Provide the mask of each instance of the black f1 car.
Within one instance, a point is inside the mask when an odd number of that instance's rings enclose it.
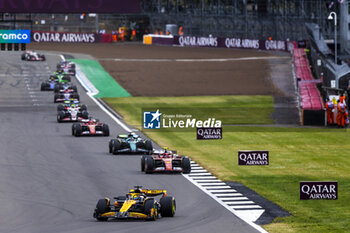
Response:
[[[165,147],[164,150],[154,151],[152,155],[142,155],[141,160],[141,171],[145,172],[148,174],[155,172],[182,172],[186,174],[187,174],[191,172],[191,162],[189,158],[185,156],[176,154],[176,151],[169,151]]]
[[[58,82],[58,80],[55,76],[51,75],[49,79],[41,83],[41,91],[49,91],[54,90],[55,87]]]
[[[79,123],[74,123],[72,126],[72,135],[77,137],[85,135],[96,136],[100,135],[103,136],[109,136],[109,128],[107,124],[101,123],[98,120],[90,118],[91,119],[85,120],[80,120],[83,122]]]
[[[145,140],[143,139],[138,135],[134,133],[129,133],[128,135],[122,134],[117,135],[117,139],[111,139],[109,142],[109,153],[117,154],[122,153],[140,153],[149,154],[153,151],[153,147],[151,141],[147,139]]]
[[[69,90],[65,91],[62,91],[58,93],[55,93],[54,96],[54,103],[63,102],[67,100],[72,100],[72,99],[76,101],[79,101],[80,99],[80,97],[78,93],[77,92],[73,92]]]
[[[100,199],[97,203],[96,207],[92,216],[99,221],[106,221],[109,219],[142,219],[154,221],[158,218],[159,214],[163,217],[174,217],[176,210],[176,205],[175,198],[167,195],[167,191],[163,190],[141,189],[141,186],[135,186],[135,188],[130,190],[129,193],[124,196],[114,197],[115,200],[112,204],[109,198]],[[155,200],[153,197],[162,195],[159,201]]]
[[[21,55],[21,59],[23,60],[30,61],[44,61],[46,60],[45,55],[41,54],[36,53],[38,52],[30,51],[26,51]]]

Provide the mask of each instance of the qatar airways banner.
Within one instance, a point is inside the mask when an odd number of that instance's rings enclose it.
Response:
[[[80,13],[106,13],[123,14],[140,13],[140,0],[75,0],[0,0],[0,12],[15,13]]]
[[[85,33],[65,32],[49,32],[37,31],[33,31],[32,34],[32,42],[48,42],[69,43],[95,43],[100,42],[100,40],[99,36],[95,33]]]
[[[257,40],[251,39],[229,38],[214,37],[210,36],[208,37],[186,36],[174,36],[174,44],[181,46],[210,47],[230,48],[249,49],[272,50],[285,51],[289,51],[290,47],[288,42],[284,41],[274,40]]]

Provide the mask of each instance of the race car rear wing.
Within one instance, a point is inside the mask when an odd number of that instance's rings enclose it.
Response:
[[[156,196],[161,195],[166,196],[167,194],[167,190],[162,190],[150,189],[146,189],[134,188],[136,189],[132,189],[131,188],[130,193],[135,193],[139,192],[145,194],[147,196]]]

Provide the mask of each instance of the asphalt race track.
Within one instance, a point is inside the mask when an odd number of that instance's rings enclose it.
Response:
[[[40,82],[49,77],[49,73],[53,71],[60,57],[46,54],[47,62],[29,62],[21,61],[19,52],[2,51],[0,59],[0,135],[0,232],[31,232],[35,233],[76,232],[92,233],[103,232],[188,232],[194,233],[231,232],[243,233],[257,231],[246,223],[235,216],[188,181],[181,175],[146,175],[140,171],[140,155],[124,155],[113,156],[108,153],[108,141],[118,133],[126,133],[86,95],[80,85],[78,87],[82,103],[87,104],[89,113],[103,122],[109,124],[111,137],[86,137],[76,138],[71,135],[71,123],[56,123],[56,106],[53,102],[53,92],[40,92]],[[175,217],[159,219],[155,222],[139,221],[120,221],[98,222],[91,216],[99,198],[123,195],[135,185],[141,185],[145,188],[167,189],[169,195],[176,197],[177,209]]]

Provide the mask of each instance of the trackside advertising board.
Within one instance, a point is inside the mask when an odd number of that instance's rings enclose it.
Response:
[[[75,0],[0,0],[0,12],[13,13],[77,13],[110,13],[121,14],[140,13],[140,0]]]
[[[311,182],[313,181],[302,181],[304,182],[300,182],[300,200],[319,199],[337,200],[338,198],[338,182],[336,181],[313,182]]]
[[[31,41],[30,30],[0,30],[0,43],[30,43]]]
[[[269,151],[238,151],[238,165],[269,165]]]

